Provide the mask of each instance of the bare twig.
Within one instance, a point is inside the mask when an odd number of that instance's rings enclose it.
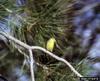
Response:
[[[34,66],[34,61],[33,57],[32,50],[36,50],[34,49],[40,50],[48,54],[54,58],[60,61],[65,63],[78,77],[84,77],[79,73],[75,70],[75,69],[69,62],[64,59],[59,57],[52,53],[41,47],[37,46],[30,46],[26,44],[11,36],[3,32],[0,32],[0,34],[4,35],[6,37],[10,40],[11,40],[17,44],[27,49],[28,51],[29,49],[30,59],[31,61],[30,66],[31,74],[32,78],[31,76],[32,80],[33,81],[35,81],[34,76],[34,72],[33,68],[34,70],[33,66],[34,68],[33,64]]]
[[[29,56],[22,51],[22,50],[17,48],[19,52],[23,55],[28,59],[29,59]]]
[[[33,50],[29,49],[30,59],[30,68],[32,81],[35,81],[34,74],[34,61],[32,51]]]

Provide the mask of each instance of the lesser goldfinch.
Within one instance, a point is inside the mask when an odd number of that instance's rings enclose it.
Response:
[[[55,38],[51,37],[53,38],[50,38],[47,42],[47,43],[46,47],[48,51],[52,52],[54,48],[54,46],[56,42]]]

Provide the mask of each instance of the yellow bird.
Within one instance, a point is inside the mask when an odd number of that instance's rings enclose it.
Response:
[[[50,38],[47,42],[47,43],[46,47],[48,51],[52,52],[54,48],[54,46],[56,42],[55,38],[51,37],[53,38]]]

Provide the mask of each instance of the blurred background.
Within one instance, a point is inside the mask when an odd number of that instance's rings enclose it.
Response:
[[[100,77],[100,0],[0,0],[0,31],[2,31],[18,39],[23,42],[28,44],[32,46],[40,46],[44,48],[46,48],[47,41],[51,38],[55,38],[56,42],[56,43],[52,52],[58,56],[63,58],[69,61],[77,71],[86,77],[89,76],[96,77]],[[0,75],[4,76],[6,78],[10,81],[31,81],[29,66],[29,60],[23,55],[21,54],[25,54],[28,55],[28,51],[27,51],[23,48],[17,45],[16,44],[5,37],[1,35],[0,36]],[[33,50],[33,52],[34,58],[36,63],[34,67],[35,69],[35,77],[36,81],[78,81],[75,74],[71,72],[70,68],[63,63],[60,62],[41,51],[37,50]]]

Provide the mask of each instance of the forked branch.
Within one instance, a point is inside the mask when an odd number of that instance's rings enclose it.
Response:
[[[37,46],[30,46],[24,43],[17,39],[6,33],[2,32],[0,32],[0,34],[1,34],[10,40],[21,46],[25,48],[29,51],[30,63],[30,68],[32,81],[35,81],[34,74],[34,62],[35,62],[33,58],[32,50],[40,50],[46,53],[52,57],[58,60],[59,61],[60,61],[66,64],[71,70],[72,71],[79,77],[84,77],[77,71],[76,71],[74,67],[66,60],[60,57],[59,57],[56,55],[41,47]]]

